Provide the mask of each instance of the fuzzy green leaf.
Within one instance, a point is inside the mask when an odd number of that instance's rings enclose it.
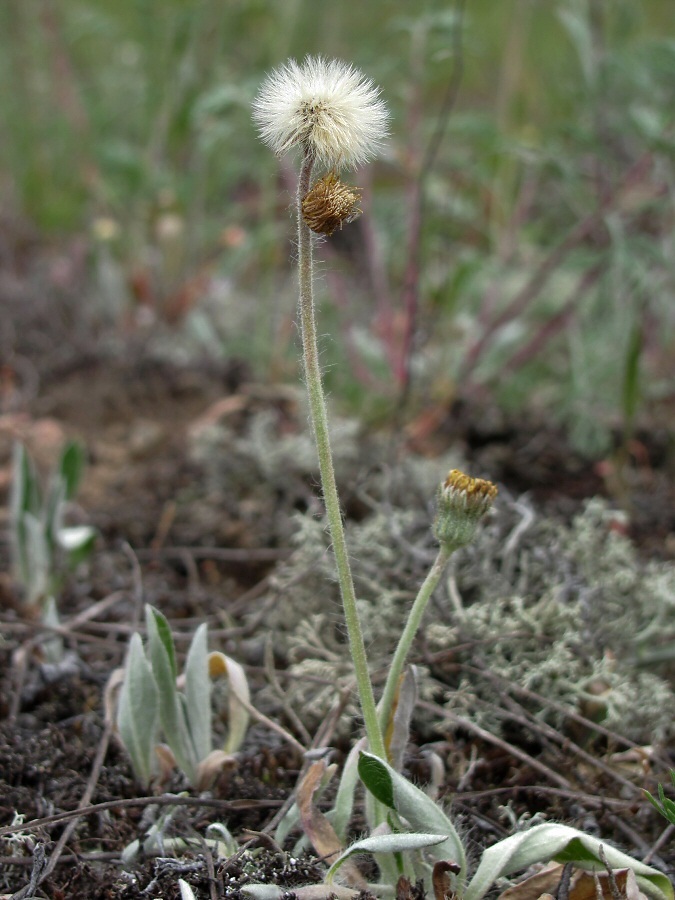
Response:
[[[35,515],[39,515],[41,504],[41,494],[36,472],[32,462],[23,444],[17,442],[14,446],[13,452],[12,475],[12,493],[11,502],[12,518],[16,519],[22,512],[29,512]]]
[[[204,622],[195,633],[188,652],[185,667],[185,708],[189,734],[197,763],[205,759],[212,750],[211,731],[211,684],[209,674],[207,639],[207,626]]]
[[[64,449],[61,456],[59,467],[59,473],[64,482],[65,492],[65,499],[70,500],[75,496],[81,480],[85,465],[85,455],[82,446],[76,442],[69,442]]]
[[[431,854],[434,859],[451,861],[460,866],[460,872],[457,878],[458,890],[462,886],[466,868],[466,857],[463,845],[452,822],[439,806],[427,795],[397,772],[387,763],[370,753],[362,752],[359,761],[359,773],[366,786],[376,798],[393,809],[408,822],[413,831],[420,833],[431,833],[448,835],[443,842],[433,847]]]
[[[66,495],[66,484],[58,474],[54,479],[47,496],[42,515],[44,531],[51,555],[55,553],[58,544],[57,537],[58,533],[63,527],[63,523]]]
[[[390,833],[368,837],[356,842],[346,849],[331,866],[326,876],[326,880],[330,882],[344,862],[352,855],[356,853],[389,854],[418,850],[443,843],[447,839],[446,835],[416,833]]]
[[[375,798],[389,808],[395,809],[393,786],[392,780],[387,767],[379,758],[365,752],[361,751],[359,755],[358,770],[359,776],[366,787]]]
[[[675,824],[675,802],[666,798],[663,786],[659,783],[658,788],[659,802],[649,791],[645,790],[643,792],[649,801],[662,816],[668,820],[671,824]]]
[[[184,707],[176,687],[176,668],[174,644],[168,621],[160,612],[146,604],[146,624],[148,635],[148,649],[150,661],[159,692],[159,714],[161,727],[178,765],[193,783],[196,776],[196,762],[190,740]]]
[[[118,706],[117,723],[121,739],[130,757],[135,774],[141,784],[147,788],[152,772],[153,766],[153,750],[156,740],[158,690],[150,666],[145,657],[140,636],[136,633],[131,638]]]
[[[172,676],[174,680],[177,676],[177,668],[175,656],[175,651],[172,633],[167,619],[160,611],[146,604],[146,622],[148,630],[148,634],[151,644],[158,639],[163,647],[169,663]],[[155,626],[151,627],[151,622]]]
[[[333,808],[327,815],[338,837],[342,843],[346,843],[347,833],[353,810],[354,796],[359,775],[358,764],[360,751],[365,744],[365,739],[361,739],[352,748],[344,764],[334,803]]]
[[[48,591],[51,568],[50,563],[50,554],[43,526],[39,519],[29,512],[24,512],[21,517],[21,523],[24,529],[25,575],[23,582],[26,592],[26,599],[29,605],[44,601]]]

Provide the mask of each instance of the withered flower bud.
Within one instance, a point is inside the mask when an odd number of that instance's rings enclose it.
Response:
[[[335,172],[331,172],[318,179],[302,200],[302,213],[305,224],[313,231],[319,234],[332,235],[337,228],[342,228],[343,222],[351,222],[360,215],[362,211],[358,205],[361,193],[360,189],[343,184]]]
[[[455,469],[450,471],[444,483],[440,486],[438,494],[438,509],[433,532],[441,544],[449,545],[454,549],[467,545],[473,540],[480,520],[488,513],[498,492],[497,487],[489,481],[470,477],[459,470]]]

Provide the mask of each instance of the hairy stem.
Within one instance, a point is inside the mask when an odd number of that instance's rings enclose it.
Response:
[[[441,577],[453,552],[453,548],[443,544],[439,551],[437,557],[420,589],[412,607],[407,621],[398,643],[389,671],[381,701],[378,708],[380,729],[385,735],[389,732],[394,704],[404,666],[414,637],[418,630],[427,604]]]
[[[298,184],[297,205],[298,225],[299,309],[302,335],[305,376],[309,399],[310,415],[318,454],[324,502],[329,525],[348,634],[350,650],[354,666],[361,708],[371,752],[385,759],[384,741],[381,734],[358,612],[335,477],[329,438],[327,413],[320,371],[313,291],[312,235],[302,218],[302,199],[309,189],[313,159],[307,152],[304,157]]]

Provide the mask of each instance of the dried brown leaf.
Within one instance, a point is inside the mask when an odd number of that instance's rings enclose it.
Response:
[[[615,894],[612,885],[613,880],[621,900],[648,900],[638,888],[634,872],[629,869],[615,870],[610,874],[606,872],[591,872],[575,869],[570,882],[568,900],[614,900]],[[562,864],[554,863],[501,893],[498,900],[539,900],[545,895],[556,896],[564,868]]]

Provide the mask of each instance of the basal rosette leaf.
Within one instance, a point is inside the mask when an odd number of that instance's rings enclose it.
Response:
[[[140,783],[147,787],[153,770],[153,752],[157,737],[158,701],[158,690],[151,668],[146,659],[140,636],[136,633],[131,638],[118,706],[117,723],[121,739],[130,757],[134,771]]]
[[[421,790],[413,785],[387,763],[370,753],[361,752],[359,760],[359,774],[366,787],[379,801],[395,811],[402,819],[406,820],[413,832],[429,834],[445,834],[445,840],[431,847],[429,853],[435,859],[456,863],[461,868],[457,878],[457,886],[460,891],[464,881],[466,868],[466,857],[463,845],[451,820],[435,802]]]
[[[581,868],[597,868],[605,872],[604,858],[613,869],[632,869],[635,873],[639,889],[656,900],[673,900],[674,894],[672,885],[667,877],[655,869],[635,859],[598,839],[565,825],[550,823],[534,827],[506,838],[484,852],[477,870],[463,894],[463,900],[481,900],[498,878],[527,868],[536,863],[552,860],[565,863],[569,862]]]

